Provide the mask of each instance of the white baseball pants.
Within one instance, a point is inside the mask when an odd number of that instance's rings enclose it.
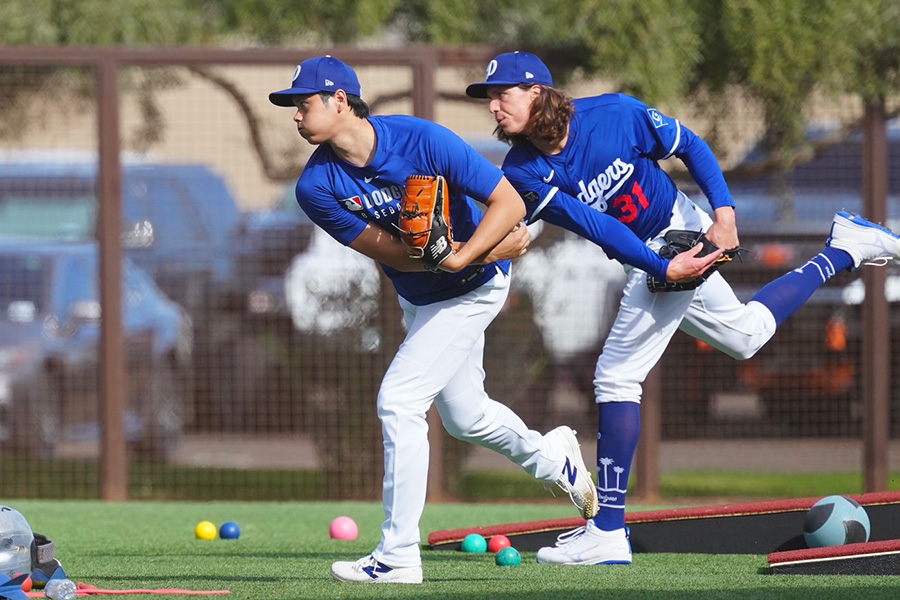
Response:
[[[776,321],[767,307],[757,302],[741,303],[720,273],[716,272],[702,285],[693,291],[658,293],[650,292],[646,284],[646,272],[631,268],[616,319],[597,362],[594,383],[597,402],[640,401],[643,382],[651,369],[658,362],[677,328],[737,359],[750,358],[775,334]],[[679,191],[669,227],[647,243],[656,251],[664,244],[663,237],[668,229],[707,230],[712,223],[711,218],[685,195]]]
[[[385,467],[383,498],[386,519],[382,526],[382,540],[373,554],[376,559],[392,567],[421,566],[419,522],[425,506],[429,457],[428,430],[425,413],[435,401],[444,427],[453,437],[492,449],[507,457],[537,479],[550,482],[555,481],[565,460],[561,452],[549,447],[542,434],[529,429],[519,417],[507,407],[489,398],[485,391],[483,363],[484,331],[503,307],[509,291],[509,276],[499,271],[494,278],[478,289],[457,298],[425,306],[415,306],[400,298],[408,332],[384,377],[378,397],[378,416],[382,423]]]

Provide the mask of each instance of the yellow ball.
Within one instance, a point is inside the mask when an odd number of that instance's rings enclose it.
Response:
[[[197,539],[206,540],[214,540],[217,536],[217,528],[211,521],[201,521],[195,528],[195,535]]]

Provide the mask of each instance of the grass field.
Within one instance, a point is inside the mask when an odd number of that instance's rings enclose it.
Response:
[[[223,503],[149,502],[113,503],[77,500],[67,501],[23,500],[8,503],[25,514],[34,530],[49,536],[57,544],[57,554],[70,578],[103,588],[181,588],[201,590],[229,589],[233,599],[386,599],[390,598],[433,599],[607,599],[625,600],[638,598],[707,600],[723,598],[815,598],[819,600],[897,598],[900,594],[900,577],[848,577],[772,576],[764,574],[765,556],[757,555],[639,554],[631,566],[587,567],[550,567],[536,564],[533,553],[524,553],[522,566],[506,568],[495,567],[491,555],[472,555],[449,551],[423,551],[425,583],[418,586],[379,586],[344,584],[330,579],[330,563],[336,560],[354,560],[370,552],[379,540],[382,511],[379,503],[299,502],[295,503],[233,502]],[[573,509],[560,499],[552,504],[430,504],[422,520],[423,539],[433,530],[573,516]],[[192,529],[201,519],[220,524],[231,519],[242,526],[240,540],[196,541]],[[354,542],[330,540],[327,525],[338,515],[351,515],[360,526],[360,538]]]

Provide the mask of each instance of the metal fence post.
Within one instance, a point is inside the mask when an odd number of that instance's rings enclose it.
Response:
[[[128,478],[127,449],[124,433],[124,418],[127,384],[123,346],[122,305],[122,251],[120,243],[121,223],[121,170],[120,165],[118,63],[114,58],[107,56],[98,61],[98,129],[99,141],[98,192],[99,205],[98,236],[100,252],[100,296],[102,308],[100,378],[102,426],[100,465],[101,497],[105,500],[123,501],[127,499]]]
[[[890,322],[889,307],[885,295],[886,270],[872,268],[863,272],[866,293],[863,305],[863,331],[862,368],[863,380],[864,492],[887,491],[889,478],[888,447],[890,409],[889,399],[890,387]],[[876,222],[884,222],[887,216],[888,158],[885,103],[883,99],[879,102],[868,102],[865,108],[863,134],[862,188],[864,209],[868,218]]]

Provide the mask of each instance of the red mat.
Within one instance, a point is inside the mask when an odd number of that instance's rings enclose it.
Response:
[[[721,554],[762,554],[806,548],[802,533],[802,520],[806,512],[820,497],[718,505],[666,510],[626,513],[626,524],[631,530],[631,541],[634,552],[683,552]],[[554,545],[557,534],[586,524],[581,517],[464,528],[432,532],[428,537],[429,548],[437,550],[458,550],[465,536],[476,532],[487,538],[499,534],[507,535],[519,551],[534,551],[543,546]],[[873,541],[900,539],[900,492],[880,492],[860,495],[848,495],[866,508],[871,520]]]

